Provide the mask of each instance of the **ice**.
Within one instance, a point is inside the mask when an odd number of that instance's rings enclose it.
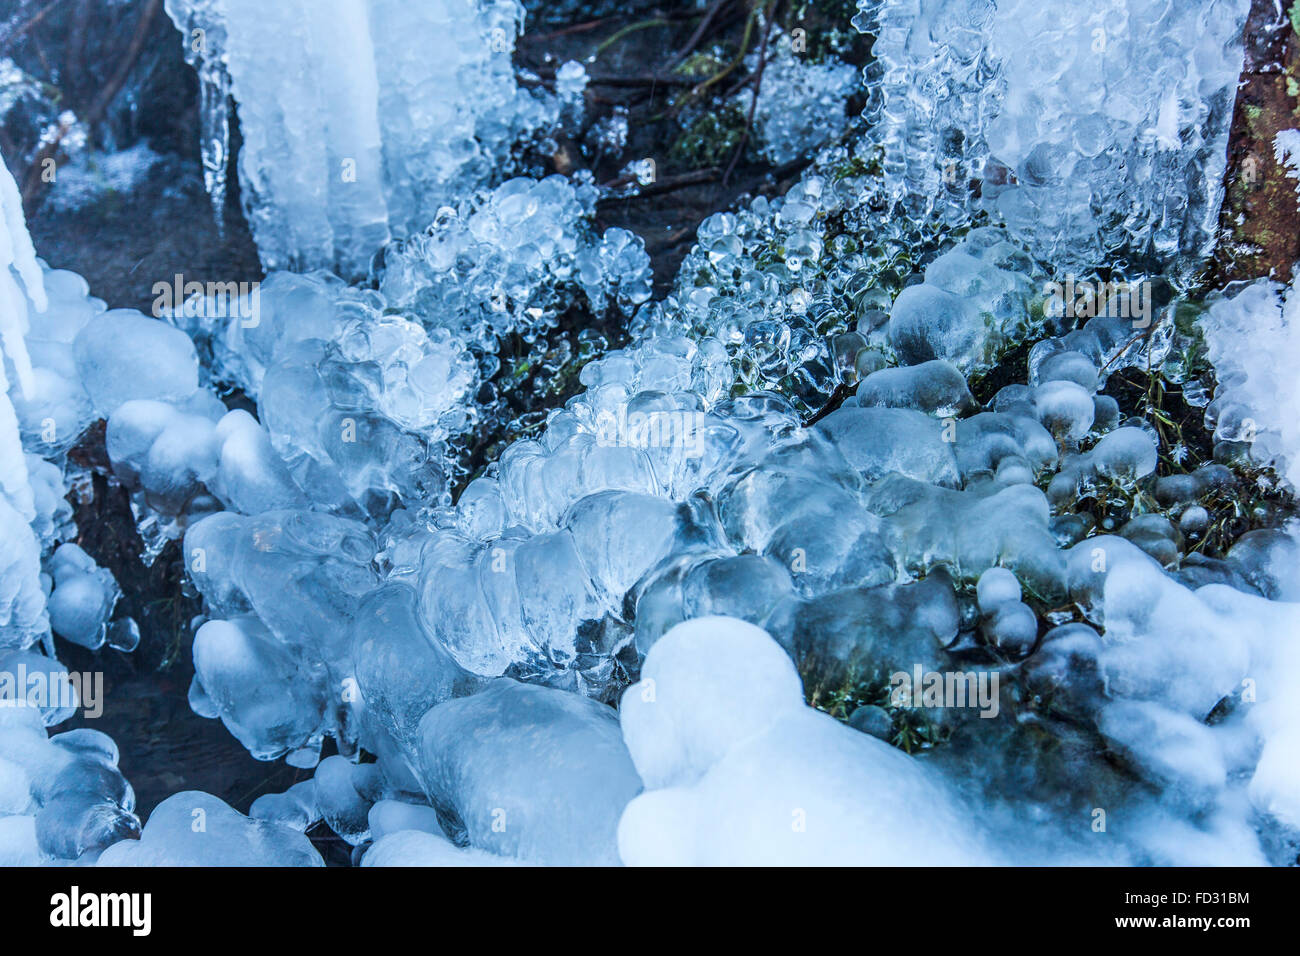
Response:
[[[850,464],[870,483],[892,472],[946,487],[956,486],[959,481],[957,461],[950,443],[943,440],[943,425],[923,413],[909,409],[859,407],[836,410],[818,425],[842,450]]]
[[[390,800],[381,800],[372,805],[368,813],[368,824],[373,840],[377,842],[389,834],[415,831],[427,833],[442,837],[443,833],[436,811],[430,807]]]
[[[1156,444],[1147,432],[1135,426],[1124,426],[1104,435],[1090,451],[1067,462],[1052,480],[1048,490],[1049,497],[1056,503],[1073,500],[1085,484],[1099,478],[1121,483],[1131,483],[1152,473],[1156,469],[1158,454]]]
[[[110,310],[95,317],[77,334],[74,346],[76,369],[98,415],[107,418],[127,401],[145,399],[181,403],[198,389],[198,357],[188,336],[167,324],[131,310]]]
[[[931,285],[921,284],[904,290],[897,299],[891,312],[889,324],[889,341],[905,365],[938,360],[950,361],[962,370],[988,359],[983,324],[974,306],[963,298]]]
[[[1037,641],[1039,630],[1037,616],[1029,606],[1019,601],[1009,601],[996,606],[983,624],[983,635],[988,644],[1012,659],[1020,659],[1028,656]]]
[[[419,231],[460,191],[483,182],[523,129],[547,125],[556,109],[516,88],[509,57],[523,17],[516,0],[499,0],[477,5],[465,0],[444,0],[414,8],[397,0],[293,2],[269,10],[250,0],[167,0],[166,9],[183,34],[187,58],[200,74],[203,107],[202,140],[208,184],[219,219],[224,205],[226,156],[230,143],[227,94],[237,101],[243,144],[239,158],[240,183],[251,228],[266,270],[330,268],[349,276],[365,275],[371,256],[385,241]]]
[[[933,260],[925,269],[925,282],[904,288],[894,301],[884,333],[884,342],[896,355],[901,365],[914,365],[940,360],[948,362],[964,373],[989,366],[1008,340],[1022,336],[1031,326],[1030,305],[1035,296],[1030,281],[1030,266],[1024,254],[995,229],[973,229],[959,245]],[[874,341],[880,333],[870,333],[867,341]]]
[[[1033,396],[1036,414],[1049,431],[1067,440],[1076,441],[1086,436],[1092,428],[1096,411],[1092,394],[1077,382],[1052,380],[1046,382],[1034,389]]]
[[[41,272],[25,224],[18,187],[0,155],[0,548],[4,583],[0,590],[0,646],[26,646],[45,630],[44,597],[39,578],[40,547],[29,525],[35,517],[35,501],[19,431],[19,423],[10,394],[8,367],[14,368],[17,392],[26,396],[34,391],[34,376],[24,337],[28,331],[28,296],[38,311],[44,311],[47,304]]]
[[[1242,64],[1241,30],[1250,4],[1244,0],[1207,0],[1176,4],[1123,0],[1067,9],[1031,2],[971,2],[860,0],[856,26],[876,38],[868,71],[870,140],[881,149],[888,194],[913,216],[933,212],[959,223],[978,205],[1004,219],[1013,237],[1065,272],[1080,273],[1118,255],[1155,255],[1189,276],[1214,243],[1233,100]],[[1159,36],[1163,45],[1161,56],[1150,56],[1150,38]],[[970,183],[979,183],[981,200],[972,203]]]
[[[445,206],[425,223],[429,226],[387,254],[381,291],[394,306],[417,309],[442,324],[501,331],[509,327],[538,331],[553,323],[581,289],[594,312],[603,312],[610,297],[625,314],[651,297],[649,260],[638,237],[617,227],[598,234],[590,225],[597,191],[579,179],[576,185],[558,175],[536,180],[519,177],[508,180],[485,195]]]
[[[1284,289],[1270,280],[1258,280],[1219,298],[1201,319],[1200,326],[1217,381],[1214,398],[1206,410],[1206,426],[1213,429],[1216,442],[1243,442],[1251,458],[1263,464],[1272,463],[1293,487],[1300,487],[1300,435],[1295,416],[1289,412],[1300,400],[1295,376],[1291,371],[1300,353],[1300,297],[1294,293],[1294,284]],[[1268,341],[1268,348],[1258,347],[1261,341]]]
[[[92,862],[100,850],[123,839],[132,839],[141,832],[134,812],[134,792],[117,768],[117,749],[110,739],[97,731],[83,729],[47,737],[41,708],[12,700],[0,709],[0,775],[5,783],[0,788],[0,831],[5,835],[0,854],[17,854],[26,859]]]
[[[1278,163],[1288,168],[1287,177],[1300,180],[1300,169],[1297,164],[1300,163],[1300,130],[1291,129],[1279,131],[1275,137],[1273,149],[1275,158]]]
[[[409,829],[388,833],[376,840],[362,858],[362,867],[409,867],[498,866],[515,865],[518,861],[491,853],[471,848],[461,849],[442,835],[420,830]]]
[[[941,650],[959,638],[960,612],[950,578],[938,571],[918,582],[830,591],[785,607],[768,622],[771,633],[785,646],[802,673],[833,687],[838,681],[885,681],[891,674],[920,662],[928,670],[939,663]]]
[[[931,360],[917,365],[880,369],[864,377],[855,391],[855,403],[861,407],[879,406],[915,409],[944,419],[973,411],[976,405],[965,378],[957,368],[944,360]]]
[[[323,760],[317,767],[314,776],[316,803],[322,817],[334,832],[354,846],[367,842],[371,839],[369,816],[374,800],[373,795],[377,767],[373,764],[355,764],[344,757],[336,755]]]
[[[183,534],[183,567],[202,598],[188,702],[257,757],[316,772],[284,792],[259,797],[247,818],[204,793],[165,800],[138,840],[104,850],[101,862],[320,864],[304,833],[322,824],[370,865],[1283,861],[1299,824],[1295,533],[1285,497],[1257,467],[1294,472],[1291,298],[1267,280],[1213,295],[1207,303],[1185,281],[1207,252],[1238,56],[1239,0],[1106,0],[1096,11],[1019,3],[862,3],[878,31],[865,120],[841,123],[844,98],[858,84],[843,63],[806,63],[785,37],[776,44],[756,110],[755,146],[771,161],[814,161],[784,196],[759,196],[704,220],[667,297],[652,301],[650,260],[639,237],[598,225],[592,174],[519,177],[506,153],[584,103],[588,68],[570,60],[556,71],[557,96],[520,92],[509,54],[521,8],[508,1],[302,3],[269,12],[243,0],[168,3],[204,76],[204,155],[215,200],[227,147],[225,92],[240,104],[247,210],[265,264],[275,268],[230,308],[209,293],[158,314],[106,309],[76,276],[21,258],[24,310],[42,278],[49,301],[39,321],[3,333],[13,412],[0,468],[0,665],[70,681],[66,668],[34,649],[51,632],[90,647],[124,645],[139,629],[112,617],[116,587],[72,541],[63,457],[97,417],[116,481],[130,491],[149,559]],[[130,790],[103,735],[45,736],[72,709],[66,702],[0,713],[0,858],[91,862],[105,845],[136,834]],[[1147,315],[1065,315],[1051,283],[1107,275],[1150,284]],[[967,673],[995,683],[982,708],[900,704],[888,691],[896,673]],[[1204,404],[1199,331],[1218,380],[1206,426],[1215,430],[1214,462],[1158,401],[1174,385],[1189,405]],[[1106,807],[1115,839],[1076,838],[1092,807]],[[512,411],[512,388],[535,388],[527,417]],[[626,343],[612,352],[596,326],[617,326]]]
[[[304,866],[324,866],[320,856],[303,834],[285,826],[243,816],[216,797],[199,791],[184,791],[167,798],[154,809],[138,839],[114,843],[99,856],[98,866],[226,866],[231,867]]]
[[[188,569],[218,619],[206,623],[195,643],[196,681],[190,698],[201,703],[207,716],[219,717],[263,759],[317,749],[325,733],[335,734],[348,747],[356,740],[351,715],[355,684],[349,629],[361,598],[377,585],[371,565],[375,545],[369,532],[360,524],[320,513],[274,511],[247,518],[226,511],[200,520],[187,531],[183,544]],[[257,675],[278,674],[278,680],[268,684]]]
[[[69,163],[60,167],[57,179],[52,184],[43,208],[63,213],[79,211],[114,195],[125,196],[137,191],[147,179],[156,165],[166,160],[151,149],[146,141],[141,141],[130,147],[117,152],[103,152],[96,150],[84,150],[75,154]]]
[[[409,756],[417,752],[419,722],[429,708],[453,697],[465,696],[483,686],[483,680],[461,668],[447,651],[429,635],[417,615],[417,596],[409,586],[394,583],[370,593],[360,605],[354,625],[353,654],[357,685],[367,717],[376,721]]]
[[[843,135],[849,124],[845,101],[860,88],[860,74],[855,68],[830,55],[822,62],[808,63],[790,36],[780,35],[779,28],[774,28],[763,69],[760,90],[754,114],[754,123],[760,154],[771,164],[779,166],[799,159]],[[748,111],[752,97],[751,91],[744,90],[735,98],[739,108]],[[747,64],[752,71],[757,68],[758,54],[750,54]]]
[[[272,760],[306,744],[322,721],[325,694],[320,675],[301,663],[254,618],[233,619],[203,623],[194,638],[195,679],[205,696],[232,734],[258,759]]]
[[[503,679],[470,697],[445,702],[431,709],[421,721],[420,779],[434,806],[462,840],[471,847],[531,862],[559,865],[606,865],[617,862],[615,832],[622,809],[641,787],[612,709],[574,694]]]
[[[25,447],[49,455],[55,455],[71,446],[95,416],[76,366],[73,344],[79,331],[93,318],[105,311],[104,302],[91,297],[84,279],[75,273],[62,270],[43,270],[43,281],[49,307],[26,335],[26,345],[33,364],[31,389],[27,391],[13,390],[10,395],[18,415]]]
[[[82,700],[78,688],[65,666],[55,659],[28,649],[10,651],[0,654],[0,702],[24,701],[38,709],[46,727],[54,726],[73,716],[82,705],[90,712],[91,700]],[[94,706],[101,706],[103,701],[95,701]],[[111,754],[116,763],[116,749]],[[93,697],[94,687],[87,689]]]
[[[49,626],[45,606],[45,593],[40,580],[40,547],[26,518],[10,504],[7,496],[0,494],[0,540],[4,545],[0,552],[0,647],[27,647],[47,631]]]
[[[992,567],[980,575],[977,584],[977,598],[980,610],[983,614],[990,614],[1003,604],[1019,601],[1022,593],[1020,585],[1014,574],[1005,568]]]
[[[282,825],[304,833],[321,820],[316,791],[315,778],[295,784],[282,794],[265,794],[254,800],[249,812],[249,817]]]
[[[619,854],[628,865],[824,865],[833,863],[958,865],[992,858],[974,821],[930,774],[905,754],[805,707],[798,674],[783,650],[760,629],[730,618],[700,618],[671,630],[648,653],[640,682],[626,690],[619,713],[624,736],[647,791],[628,804],[618,825]]]
[[[51,628],[59,636],[93,650],[101,646],[106,639],[106,626],[121,593],[111,573],[101,568],[75,543],[66,543],[59,546],[49,562],[48,569],[53,578],[54,588],[48,599],[48,610]]]
[[[1159,514],[1146,514],[1134,517],[1120,529],[1120,535],[1135,544],[1166,568],[1176,566],[1184,550],[1185,540],[1181,534],[1168,519]]]

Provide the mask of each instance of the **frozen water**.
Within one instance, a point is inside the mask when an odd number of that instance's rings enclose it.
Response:
[[[280,824],[245,817],[214,796],[196,791],[185,791],[169,797],[155,808],[138,840],[126,840],[113,844],[98,857],[100,866],[320,866],[324,861],[303,834]]]
[[[763,70],[760,91],[754,113],[754,123],[760,155],[774,165],[784,165],[809,154],[842,136],[850,123],[845,101],[861,87],[861,76],[854,67],[830,55],[823,62],[807,63],[795,39],[774,28]],[[753,93],[746,89],[736,96],[738,107],[748,112]],[[749,69],[757,69],[757,53],[746,58]]]
[[[1236,516],[1257,531],[1222,542],[1243,459],[1294,471],[1290,301],[1268,282],[1227,291],[1199,322],[1219,386],[1207,413],[1224,463],[1183,462],[1151,410],[1108,382],[1118,370],[1186,381],[1197,336],[1176,293],[1214,221],[1242,3],[1212,0],[1177,5],[1111,0],[1088,12],[1013,3],[863,3],[878,32],[866,137],[836,112],[855,80],[838,63],[804,64],[780,41],[757,110],[757,144],[774,160],[838,136],[791,191],[706,218],[667,298],[652,302],[649,256],[631,232],[596,227],[593,177],[510,178],[509,144],[582,105],[587,69],[572,61],[557,70],[557,101],[517,90],[508,61],[520,14],[516,3],[293,2],[269,14],[245,0],[169,2],[203,74],[210,187],[220,199],[225,91],[234,92],[244,124],[243,190],[266,264],[334,269],[374,281],[351,286],[332,273],[274,271],[229,311],[200,295],[157,321],[95,301],[78,277],[39,266],[7,204],[8,279],[26,316],[49,293],[40,321],[0,328],[11,407],[0,476],[0,665],[66,680],[61,664],[30,649],[50,631],[91,647],[132,627],[110,620],[117,588],[70,539],[61,455],[101,416],[114,478],[128,489],[150,547],[183,533],[182,561],[206,606],[195,628],[192,709],[223,724],[256,757],[316,772],[243,816],[208,794],[179,793],[156,808],[138,841],[132,794],[103,735],[46,735],[71,707],[0,709],[0,859],[23,861],[319,865],[305,832],[323,822],[367,865],[690,863],[1255,862],[1285,859],[1300,820],[1296,751],[1297,538],[1263,507]],[[503,389],[527,362],[551,361],[549,335],[573,311],[626,320],[627,345],[582,365],[578,391],[466,483],[458,457],[476,431],[500,424]],[[1042,279],[1063,269],[1137,274],[1168,267],[1151,320],[1054,312]],[[981,707],[932,705],[891,691],[900,671],[992,681]],[[1097,805],[1112,815],[1116,840],[1076,837]],[[228,410],[223,385],[237,386],[257,407]],[[503,368],[506,337],[524,342],[516,369]],[[292,69],[265,54],[288,43]]]
[[[1245,0],[1203,0],[1174,4],[1129,0],[1065,7],[1034,2],[860,0],[856,25],[876,38],[868,71],[870,138],[882,151],[882,166],[891,197],[914,216],[933,211],[959,222],[972,212],[970,183],[979,182],[982,207],[1005,220],[1011,235],[1065,272],[1083,273],[1117,256],[1154,255],[1189,274],[1212,246],[1217,226],[1228,131],[1242,59],[1241,30],[1250,4]],[[1163,44],[1160,55],[1150,55],[1153,36]]]
[[[1300,295],[1295,295],[1295,284],[1284,289],[1269,280],[1259,280],[1218,299],[1204,316],[1200,325],[1217,381],[1214,398],[1206,410],[1206,426],[1213,429],[1216,442],[1243,443],[1251,458],[1263,464],[1271,464],[1295,487],[1300,487],[1300,427],[1292,411],[1300,401],[1300,390],[1293,370],[1300,357]]]
[[[84,729],[47,737],[40,707],[10,700],[0,710],[0,856],[32,863],[52,860],[93,862],[98,852],[119,841],[140,835],[140,825],[134,814],[134,793],[117,768],[117,747],[101,732]]]
[[[219,218],[224,206],[226,161],[230,143],[227,96],[237,101],[243,144],[239,158],[240,183],[247,215],[266,269],[334,268],[349,276],[364,275],[374,252],[390,238],[399,238],[425,227],[444,204],[484,181],[524,131],[553,123],[557,106],[516,87],[510,57],[524,13],[516,0],[443,0],[414,7],[399,0],[293,0],[270,9],[251,0],[167,0],[166,8],[183,35],[187,58],[200,74],[203,107],[202,142],[208,185]]]
[[[647,790],[628,805],[617,828],[622,861],[632,865],[890,865],[959,865],[992,859],[972,816],[961,808],[942,784],[912,759],[871,736],[853,730],[805,706],[798,675],[788,657],[762,630],[733,619],[703,617],[672,629],[646,655],[641,682],[626,690],[619,714],[630,752]]]
[[[48,563],[48,570],[53,579],[54,588],[48,599],[48,611],[52,630],[61,637],[93,650],[101,646],[106,639],[106,626],[120,593],[111,572],[101,568],[75,543],[66,543],[59,546]]]
[[[18,393],[29,396],[34,388],[34,377],[24,337],[28,331],[28,296],[42,312],[47,305],[42,277],[27,230],[16,183],[0,155],[0,551],[3,555],[3,584],[0,588],[0,646],[26,646],[45,629],[44,597],[39,578],[40,547],[29,525],[35,515],[35,501],[19,432],[19,423],[10,395],[9,367],[14,368]]]
[[[560,865],[599,865],[617,862],[615,832],[620,813],[641,787],[612,710],[580,696],[504,679],[469,697],[445,702],[429,710],[421,722],[421,780],[435,808],[468,846],[527,861]]]
[[[110,310],[87,323],[77,335],[74,344],[76,369],[98,416],[107,418],[126,401],[144,399],[179,402],[192,395],[198,387],[198,359],[192,342],[183,332],[132,310]]]

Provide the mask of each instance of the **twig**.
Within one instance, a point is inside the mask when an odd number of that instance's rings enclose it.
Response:
[[[751,11],[746,21],[746,26],[737,55],[724,69],[708,78],[696,88],[692,95],[700,96],[710,87],[728,75],[740,64],[747,53],[757,12],[757,8]]]
[[[759,53],[759,62],[754,74],[752,97],[740,142],[722,178],[722,186],[726,186],[735,167],[746,147],[752,128],[761,87],[762,78],[767,61],[766,56],[771,32],[775,19],[775,13],[781,0],[772,0],[770,8],[764,12],[766,21]]]
[[[7,53],[13,44],[29,30],[39,24],[62,0],[50,0],[40,10],[19,25],[6,30],[0,38],[0,52]]]
[[[716,167],[708,168],[658,180],[645,186],[634,193],[602,197],[598,203],[632,200],[662,194],[686,187],[714,182],[719,178],[720,170]],[[624,184],[629,180],[617,179],[605,185],[605,188],[613,188]]]
[[[543,34],[525,34],[519,37],[519,41],[538,42],[576,33],[585,32],[595,29],[615,19],[615,17],[606,17],[568,26]]]
[[[671,25],[671,21],[661,18],[656,18],[631,24],[617,31],[598,45],[593,55],[598,56],[606,49],[626,35],[640,30]]]
[[[687,42],[664,66],[665,71],[670,72],[690,55],[703,38],[707,30],[718,13],[730,0],[716,0],[706,12],[700,23]]]

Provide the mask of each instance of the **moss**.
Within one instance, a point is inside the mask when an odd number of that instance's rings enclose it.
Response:
[[[738,103],[726,103],[713,110],[701,113],[677,138],[668,151],[668,158],[674,163],[694,170],[720,165],[731,157],[739,145],[744,132],[746,116]]]

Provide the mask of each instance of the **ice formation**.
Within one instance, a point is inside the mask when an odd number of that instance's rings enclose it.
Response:
[[[24,396],[34,391],[34,373],[25,338],[29,330],[28,297],[39,312],[48,306],[42,275],[26,228],[18,187],[0,156],[0,457],[0,543],[3,547],[4,586],[0,590],[0,647],[27,647],[46,626],[43,593],[39,577],[40,545],[29,524],[36,518],[36,504],[19,431],[20,426],[10,393],[10,368],[14,375],[13,387]]]
[[[969,183],[979,181],[982,207],[1004,219],[1014,238],[1062,271],[1079,273],[1146,255],[1190,272],[1214,243],[1232,107],[1242,64],[1241,35],[1249,0],[1198,0],[1171,4],[1153,0],[1115,0],[1089,5],[998,2],[859,0],[858,27],[876,38],[868,74],[870,138],[883,151],[883,169],[890,194],[915,216],[934,211],[957,221],[971,213]],[[1166,44],[1159,55],[1151,55],[1152,36]]]
[[[1166,288],[1143,316],[1053,313],[1043,289],[1051,268],[1113,267],[1112,256],[1154,254],[1174,272],[1203,255],[1219,176],[1242,4],[1112,2],[1088,14],[1017,3],[865,3],[863,26],[879,26],[867,134],[824,150],[793,190],[706,218],[667,298],[652,302],[648,256],[630,232],[595,229],[590,177],[477,181],[528,123],[507,64],[518,6],[433,4],[409,22],[381,0],[285,8],[302,72],[256,69],[266,15],[237,0],[168,4],[210,47],[196,50],[214,113],[233,89],[247,133],[241,164],[265,261],[359,272],[374,251],[377,288],[352,287],[332,273],[275,271],[232,312],[199,295],[155,319],[98,303],[72,273],[44,272],[50,305],[39,326],[5,325],[5,355],[31,354],[30,391],[17,389],[10,445],[33,479],[0,499],[0,529],[26,544],[23,572],[48,575],[49,625],[90,648],[105,640],[116,587],[60,532],[61,454],[99,417],[114,477],[129,489],[152,556],[171,537],[203,602],[188,702],[262,760],[283,759],[313,775],[241,814],[212,795],[184,791],[159,804],[141,830],[111,740],[85,731],[46,736],[66,707],[0,709],[0,860],[115,864],[320,865],[307,831],[328,826],[362,865],[1288,862],[1300,844],[1300,713],[1289,690],[1300,677],[1300,542],[1278,516],[1224,539],[1215,525],[1243,478],[1224,462],[1180,459],[1147,410],[1107,384],[1119,371],[1177,376],[1195,336]],[[1220,389],[1207,411],[1228,463],[1236,443],[1295,478],[1291,301],[1263,282],[1211,301],[1199,325]],[[453,494],[457,446],[494,411],[500,342],[517,336],[538,356],[566,312],[626,315],[628,343],[582,366],[579,391]],[[349,155],[371,171],[347,205],[325,183]],[[61,686],[60,665],[0,631],[26,668]],[[820,131],[766,132],[768,149],[806,152]],[[308,124],[281,159],[268,157],[296,116]],[[418,39],[430,30],[461,45],[431,58]],[[560,69],[560,99],[575,100],[586,75]],[[424,120],[446,134],[447,155],[428,156]],[[1104,84],[1077,64],[1092,55],[1111,63]],[[969,204],[964,179],[983,176],[982,210]],[[221,387],[234,385],[256,408],[228,408]],[[24,251],[22,301],[41,275]],[[318,107],[350,83],[344,110]],[[204,146],[214,175],[224,144]],[[948,183],[947,162],[975,164]],[[353,68],[319,83],[335,60]],[[1067,206],[1043,202],[1064,183]]]
[[[1273,464],[1294,488],[1300,488],[1300,423],[1293,411],[1300,405],[1300,385],[1294,370],[1300,359],[1300,299],[1294,284],[1285,288],[1270,280],[1258,280],[1214,302],[1200,323],[1209,359],[1214,366],[1217,384],[1213,400],[1206,409],[1206,425],[1213,430],[1215,441],[1244,444],[1253,459],[1264,464]]]
[[[218,217],[224,208],[231,97],[238,103],[243,146],[238,160],[244,207],[266,269],[336,269],[349,276],[364,275],[374,252],[390,237],[399,238],[425,227],[443,206],[487,178],[493,168],[508,159],[513,139],[552,120],[556,107],[515,86],[510,56],[524,13],[516,0],[439,0],[414,7],[402,0],[300,0],[268,6],[248,0],[167,0],[166,9],[183,34],[187,57],[202,78],[204,172]]]
[[[619,823],[619,849],[628,865],[987,865],[993,858],[973,817],[919,763],[881,741],[856,731],[805,705],[799,678],[788,656],[762,630],[733,619],[703,616],[670,630],[646,655],[641,681],[625,691],[620,715],[627,745],[647,790],[630,802]]]
[[[754,111],[754,123],[761,156],[775,165],[782,165],[814,152],[840,137],[848,127],[850,119],[846,107],[846,100],[861,87],[860,71],[834,57],[815,63],[804,63],[791,37],[781,36],[772,41],[771,50],[764,64],[760,93]],[[737,97],[741,109],[748,110],[752,96],[748,90]],[[757,53],[750,56],[751,69],[757,68]]]

